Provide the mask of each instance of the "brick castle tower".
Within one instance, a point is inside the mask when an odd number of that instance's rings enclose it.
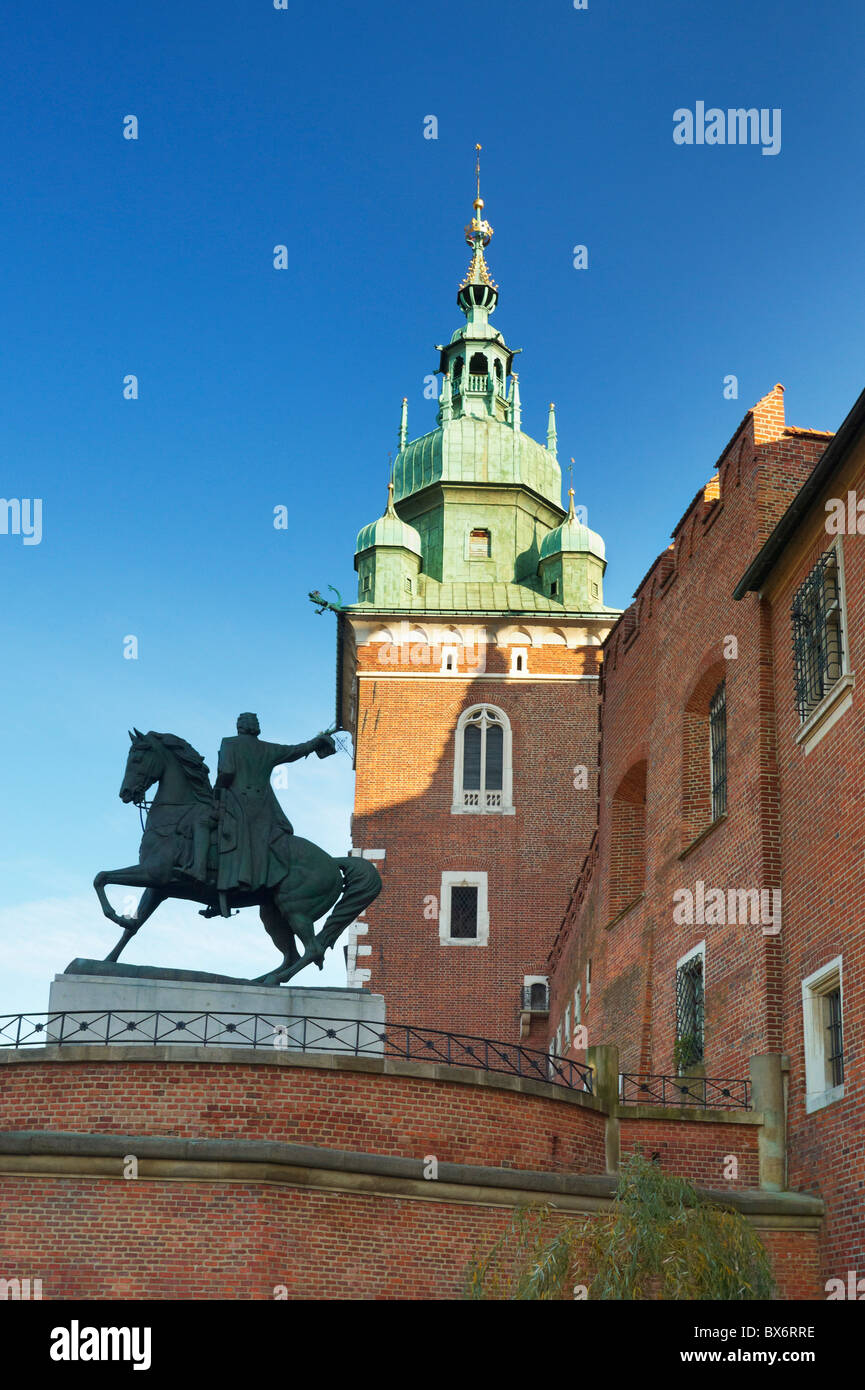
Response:
[[[594,829],[597,768],[599,647],[619,614],[603,603],[604,545],[576,516],[572,487],[568,512],[562,508],[554,406],[550,406],[546,447],[525,434],[513,351],[489,321],[500,297],[483,255],[494,231],[484,218],[478,183],[473,218],[464,231],[473,256],[456,298],[466,321],[440,350],[437,428],[409,442],[405,399],[386,511],[357,538],[358,601],[338,614],[339,719],[354,741],[356,784],[352,852],[374,858],[386,885],[380,898],[349,931],[348,982],[385,995],[389,1020],[503,1039],[523,1038],[547,1046],[546,956]]]

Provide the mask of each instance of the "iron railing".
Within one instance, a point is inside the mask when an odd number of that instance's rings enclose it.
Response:
[[[552,1083],[573,1090],[592,1093],[592,1073],[589,1066],[517,1044],[408,1025],[310,1016],[251,1013],[121,1010],[100,1012],[94,1010],[0,1016],[0,1049],[91,1044],[113,1045],[132,1043],[267,1048],[292,1051],[393,1057],[454,1066],[465,1066]]]
[[[750,1109],[750,1082],[743,1079],[723,1079],[646,1074],[623,1074],[621,1075],[620,1100],[622,1104],[650,1104],[666,1106],[694,1106],[707,1109]]]

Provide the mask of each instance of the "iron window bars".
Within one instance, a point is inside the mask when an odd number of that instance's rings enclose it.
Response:
[[[711,699],[709,712],[711,757],[711,778],[712,822],[716,820],[726,812],[727,806],[727,725],[726,702],[726,682],[722,680]]]
[[[830,991],[825,997],[826,1005],[826,1030],[828,1034],[827,1060],[831,1087],[840,1086],[844,1080],[844,1067],[840,985]]]
[[[804,722],[843,674],[843,659],[839,573],[836,549],[831,548],[821,556],[794,596],[791,611],[792,636],[795,674],[795,693],[800,720]]]
[[[681,1069],[702,1061],[704,1054],[704,998],[703,957],[700,953],[679,966],[676,973],[676,1065]]]

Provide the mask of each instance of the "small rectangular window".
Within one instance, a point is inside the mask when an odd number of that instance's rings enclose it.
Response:
[[[363,582],[362,586],[363,592],[368,592],[371,588],[371,577],[368,573],[363,577]]]
[[[559,580],[551,580],[550,585],[550,595],[555,597],[558,593],[559,587]]]
[[[490,557],[490,531],[482,529],[475,529],[470,533],[469,542],[469,559],[485,559]]]
[[[408,593],[412,593],[412,581],[410,577],[406,577],[405,582],[405,588]]]
[[[451,902],[450,925],[451,936],[460,939],[477,938],[478,910],[478,887],[474,885],[453,885],[451,889]]]

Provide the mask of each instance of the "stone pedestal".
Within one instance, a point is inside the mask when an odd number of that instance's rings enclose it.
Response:
[[[358,989],[286,987],[272,988],[174,970],[169,978],[140,975],[69,973],[56,976],[50,988],[49,1011],[52,1016],[46,1032],[46,1043],[156,1043],[182,1046],[208,1044],[382,1056],[385,1015],[384,997]]]

